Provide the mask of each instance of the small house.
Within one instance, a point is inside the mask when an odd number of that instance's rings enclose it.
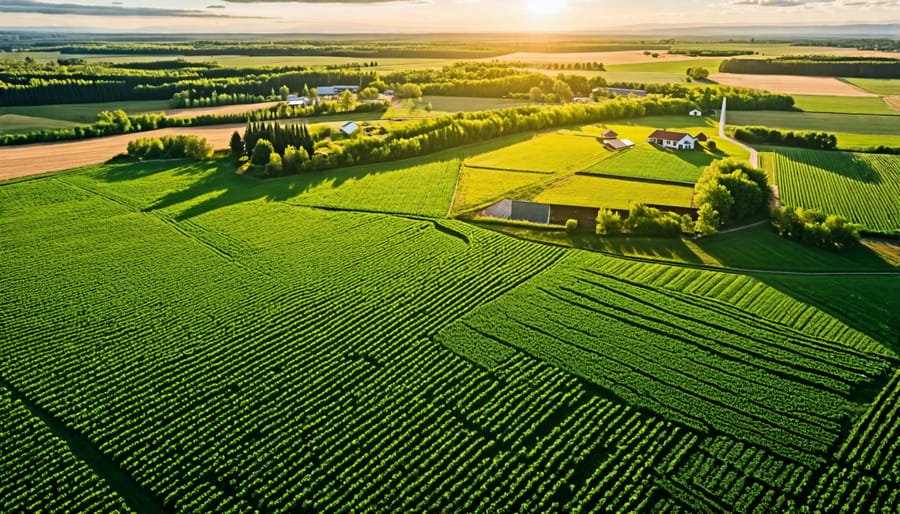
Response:
[[[590,97],[574,97],[573,99],[573,103],[580,103],[585,104],[594,102],[592,101],[594,100]]]
[[[639,96],[643,97],[647,96],[647,92],[644,90],[631,89],[617,88],[606,88],[607,94],[615,96],[620,95],[624,96],[631,95]],[[593,90],[599,92],[600,88]]]
[[[633,142],[627,139],[609,139],[604,142],[604,146],[611,151],[615,151],[627,148],[634,146]]]
[[[287,102],[289,106],[308,106],[312,105],[311,99],[307,97],[302,97],[295,95],[291,94],[287,96]]]
[[[656,130],[648,137],[648,141],[664,148],[680,150],[694,150],[696,141],[690,134],[664,130]]]
[[[320,86],[316,88],[317,95],[320,97],[337,96],[344,92],[342,91],[348,90],[352,93],[357,93],[359,88],[358,86],[346,85],[339,85],[335,86]]]
[[[618,137],[618,133],[610,129],[608,129],[601,133],[601,137],[605,139],[614,138]]]
[[[690,111],[689,112],[689,116],[700,117],[702,116],[702,111],[700,111],[700,110],[696,108]]]
[[[701,132],[694,136],[693,136],[696,141],[699,142],[704,142],[708,141],[709,138],[703,133]]]
[[[358,130],[359,126],[354,122],[350,121],[341,126],[339,130],[349,136]]]

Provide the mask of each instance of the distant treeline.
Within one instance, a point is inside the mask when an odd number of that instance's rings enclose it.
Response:
[[[463,59],[481,58],[517,52],[587,52],[633,50],[649,48],[664,49],[670,45],[665,42],[596,41],[580,39],[554,41],[531,38],[532,40],[483,42],[463,41],[298,41],[256,41],[214,40],[171,42],[76,42],[61,44],[54,42],[39,42],[28,45],[12,42],[0,45],[0,49],[10,49],[40,51],[58,51],[64,54],[199,55],[295,56],[299,55],[318,56],[336,56],[368,58],[415,57]]]
[[[900,78],[900,59],[867,57],[861,58],[841,56],[791,56],[766,59],[727,59],[720,64],[719,71],[725,73],[766,74],[775,74],[819,76],[861,77],[870,78]]]
[[[783,131],[759,126],[735,127],[734,134],[735,138],[748,143],[797,147],[824,150],[834,150],[837,146],[837,137],[833,134],[824,132],[804,131]]]
[[[816,46],[835,47],[854,48],[862,50],[871,50],[891,52],[900,52],[900,40],[896,39],[847,39],[845,40],[813,40],[793,41],[792,46]]]
[[[320,102],[312,106],[288,106],[285,102],[275,106],[243,113],[223,114],[212,114],[181,118],[169,117],[159,113],[130,116],[121,110],[100,112],[97,121],[89,125],[55,129],[46,129],[29,133],[0,135],[0,146],[82,139],[146,131],[171,127],[198,126],[238,123],[250,121],[255,122],[328,115],[341,111],[339,102]],[[360,103],[353,108],[351,112],[380,112],[386,109],[385,103]]]
[[[728,97],[728,107],[733,110],[793,110],[794,99],[788,95],[736,87],[722,86],[687,87],[680,84],[657,84],[622,82],[610,83],[609,87],[628,89],[636,89],[643,90],[649,93],[690,100],[695,106],[707,111],[720,108],[723,98]]]
[[[741,50],[737,49],[733,50],[697,49],[693,48],[684,48],[672,47],[667,51],[671,54],[678,54],[703,57],[723,57],[743,55],[752,55],[758,53],[758,51],[751,49],[747,49]]]

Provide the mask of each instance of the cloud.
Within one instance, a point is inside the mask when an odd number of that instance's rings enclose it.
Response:
[[[47,3],[30,0],[1,0],[0,5],[0,12],[11,13],[46,14],[105,16],[138,16],[191,17],[205,18],[210,17],[221,18],[225,17],[232,18],[233,16],[209,13],[204,11],[157,8],[110,6],[73,4],[69,3]]]
[[[209,5],[205,8],[210,9],[222,9],[226,7],[227,6],[221,5]]]
[[[414,4],[431,3],[431,0],[222,0],[229,3],[240,3],[244,4],[255,3],[295,3],[318,4],[370,4],[393,3],[407,3]]]
[[[827,3],[826,0],[735,0],[729,3],[732,5],[750,5],[768,7],[789,7],[800,6],[810,4],[823,3]]]

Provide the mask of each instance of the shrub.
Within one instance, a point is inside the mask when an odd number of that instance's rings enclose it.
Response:
[[[716,152],[718,150],[717,145],[714,141],[711,140],[707,142],[707,149],[712,152]]]
[[[663,213],[658,209],[641,204],[637,204],[631,207],[628,218],[624,221],[624,226],[627,231],[635,235],[658,236],[670,237],[679,235],[681,232],[681,217],[671,212]]]
[[[614,235],[622,233],[622,221],[621,216],[617,213],[607,209],[601,209],[598,213],[597,219],[596,232],[597,235]]]
[[[258,139],[256,142],[251,155],[250,162],[255,165],[264,165],[268,163],[271,155],[274,151],[274,148],[271,142],[266,139]]]
[[[271,177],[278,176],[282,175],[284,170],[281,156],[277,153],[271,152],[269,156],[269,160],[265,166],[265,175]]]
[[[570,233],[575,233],[578,229],[578,220],[576,219],[567,219],[566,224],[565,222],[566,231]]]
[[[185,150],[185,156],[190,159],[195,160],[205,160],[212,157],[214,150],[212,146],[208,142],[206,138],[201,138],[193,136],[186,141]]]
[[[837,215],[827,215],[815,210],[806,210],[801,207],[793,208],[774,208],[771,213],[772,225],[781,236],[799,241],[825,249],[840,250],[857,242],[859,238],[860,225],[852,223]]]

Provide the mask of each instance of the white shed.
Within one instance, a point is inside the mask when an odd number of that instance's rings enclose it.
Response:
[[[354,122],[350,121],[341,126],[339,130],[343,132],[347,135],[353,134],[360,127]]]
[[[698,109],[694,109],[689,112],[689,116],[694,116],[698,117],[702,116],[702,112]]]

